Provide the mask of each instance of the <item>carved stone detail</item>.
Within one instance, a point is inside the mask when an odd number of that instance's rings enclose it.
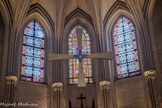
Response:
[[[10,76],[6,76],[6,78],[7,84],[11,84],[12,81],[15,85],[17,81],[17,77],[16,76],[8,75]]]
[[[145,71],[144,73],[145,77],[148,77],[146,78],[150,77],[154,78],[156,73],[156,71],[154,70],[148,70],[150,71]]]
[[[110,89],[110,82],[106,81],[102,81],[100,82],[100,86],[101,88],[105,87],[106,89]]]
[[[63,84],[59,82],[52,84],[53,90],[55,91],[59,90],[62,91]]]

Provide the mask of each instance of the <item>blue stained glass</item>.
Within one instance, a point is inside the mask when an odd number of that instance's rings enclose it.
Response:
[[[33,56],[33,47],[25,46],[23,46],[23,50],[24,48],[23,53],[24,54],[29,56]]]
[[[41,58],[34,58],[34,66],[36,67],[40,67],[40,62],[41,64],[40,59]]]
[[[32,77],[32,67],[24,67],[26,68],[25,71],[26,75],[24,76],[28,76]]]
[[[34,48],[34,56],[37,57],[42,58],[43,57],[44,59],[44,49]]]
[[[119,58],[119,62],[118,60],[117,63],[121,63],[119,64],[124,63],[125,63],[126,59],[126,56],[124,52],[123,54],[121,54],[117,57],[115,58]]]
[[[35,30],[35,36],[39,38],[43,38],[44,36],[43,31],[37,30]]]
[[[26,26],[24,33],[24,35],[33,36],[34,34],[34,29],[28,29]]]
[[[131,51],[133,52],[128,52],[127,57],[128,61],[133,61],[137,59],[139,58],[134,56],[134,55],[138,53],[136,52]]]
[[[44,48],[44,39],[42,39],[36,38],[34,42],[35,47]]]
[[[23,44],[26,45],[34,46],[33,45],[33,37],[25,36],[24,37]]]
[[[114,39],[115,55],[116,63],[117,77],[120,78],[125,78],[131,76],[139,75],[140,73],[139,63],[137,47],[136,42],[135,34],[135,30],[132,22],[128,19],[124,17],[121,17],[117,22],[114,28],[114,32],[113,35]]]
[[[125,49],[125,44],[120,44],[119,46],[118,44],[119,52],[120,53],[124,53],[126,48]]]
[[[26,58],[26,60],[25,64],[29,66],[32,66],[33,62],[33,57],[28,57],[30,56],[26,57],[28,56],[24,57]]]
[[[34,82],[44,82],[44,44],[45,40],[43,31],[39,24],[34,21],[30,23],[26,26],[26,27],[24,31],[23,42],[22,60],[21,73],[21,80],[29,81]]]
[[[35,79],[40,78],[37,76],[40,76],[40,69],[38,68],[34,68],[34,74],[33,72],[34,76]]]

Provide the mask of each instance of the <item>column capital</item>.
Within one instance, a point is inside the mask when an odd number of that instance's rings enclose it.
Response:
[[[110,82],[108,81],[101,81],[100,84],[100,86],[110,86]]]
[[[57,83],[53,83],[52,86],[52,87],[54,91],[61,90],[62,91],[63,84],[59,82],[55,82]]]
[[[108,81],[101,81],[100,84],[101,89],[105,87],[106,89],[110,89],[110,82]]]
[[[17,77],[12,75],[9,75],[7,76],[6,77],[7,84],[9,80],[9,82],[12,81],[15,83],[17,82]]]
[[[144,72],[145,77],[154,77],[156,73],[156,71],[154,70],[149,70]]]

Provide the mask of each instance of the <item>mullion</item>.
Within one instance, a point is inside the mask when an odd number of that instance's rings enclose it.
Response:
[[[24,44],[22,45],[27,46],[39,49],[45,49],[43,48],[37,47]],[[34,43],[33,42],[33,44],[34,44]]]
[[[131,29],[130,31],[123,33],[118,33],[118,35],[120,35],[130,33]],[[123,27],[123,29],[124,29],[124,28]]]
[[[24,55],[28,57],[33,57],[33,56],[28,55]],[[42,59],[40,57],[36,57],[34,56],[34,58],[39,58]],[[33,51],[33,53],[34,53],[34,52]]]
[[[132,50],[128,51],[127,52],[127,53],[132,52],[134,51]],[[117,53],[120,55],[124,54],[126,52],[122,53]]]
[[[31,67],[33,68],[33,66],[27,65],[24,66]],[[38,67],[34,66],[34,68],[40,69],[40,67]]]
[[[23,77],[32,78],[32,77],[25,75],[27,76],[20,76]]]
[[[25,44],[23,44],[23,45],[32,47],[40,49],[44,49],[45,48],[35,47],[33,44],[33,46]],[[32,38],[34,39],[38,37],[33,36]],[[33,43],[34,45],[34,41],[33,39]],[[42,38],[37,38],[40,39]],[[29,36],[28,35],[28,37],[29,37]]]
[[[139,69],[138,71],[129,72],[132,73],[140,72],[140,71]]]
[[[32,35],[34,36],[24,34],[25,36],[38,38],[38,39],[42,39],[45,40],[45,38],[35,37],[34,34]]]
[[[118,65],[122,65],[125,64],[134,62],[136,60],[132,61],[131,61],[123,63],[119,63]],[[116,66],[117,66],[117,65],[116,65]]]
[[[34,34],[33,39],[33,58],[32,71],[32,81],[33,83],[34,71],[34,52],[35,40],[35,20],[34,23],[34,32],[33,36]]]
[[[119,45],[131,42],[132,40],[128,41],[127,41],[120,43],[117,44]]]

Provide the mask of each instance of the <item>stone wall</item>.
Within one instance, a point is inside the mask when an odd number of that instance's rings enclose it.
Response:
[[[115,81],[116,96],[117,102],[117,108],[147,108],[147,104],[145,99],[144,88],[142,78],[142,76],[135,76],[137,77],[128,78]]]
[[[77,85],[68,85],[67,87],[66,104],[66,108],[70,108],[68,107],[69,105],[69,100],[71,100],[72,106],[73,107],[80,107],[81,103],[81,100],[77,99],[77,97],[80,97],[81,92],[85,98],[86,97],[87,98],[83,100],[84,107],[85,106],[92,106],[92,102],[93,98],[95,99],[95,103],[97,106],[97,102],[96,99],[97,101],[96,94],[96,88],[95,84],[87,84],[87,87],[83,88],[78,88]]]
[[[161,74],[162,70],[161,72],[162,66],[162,11],[161,13],[162,9],[162,1],[160,0],[156,0],[153,12],[152,18],[153,22],[153,26],[154,30],[155,38],[157,48],[158,58],[159,61],[158,61],[160,64],[160,70],[159,74]],[[161,95],[161,96],[158,96],[160,100],[160,106],[162,106],[162,100],[161,102],[162,97],[162,88],[161,84],[162,84],[161,76],[157,76],[157,79],[159,79],[159,81],[156,81],[159,83],[160,89],[160,93],[157,93]]]
[[[19,81],[18,86],[16,90],[16,102],[21,103],[21,102],[24,103],[32,103],[37,104],[39,105],[33,108],[47,108],[47,86],[46,84],[42,84],[29,82],[23,81]],[[20,105],[19,108],[23,108],[25,107]]]
[[[157,2],[155,4],[152,19],[153,17],[153,23],[154,31],[156,39],[158,52],[159,58],[159,60],[162,67],[162,12],[161,14],[162,6],[162,1],[161,0],[157,0]]]

